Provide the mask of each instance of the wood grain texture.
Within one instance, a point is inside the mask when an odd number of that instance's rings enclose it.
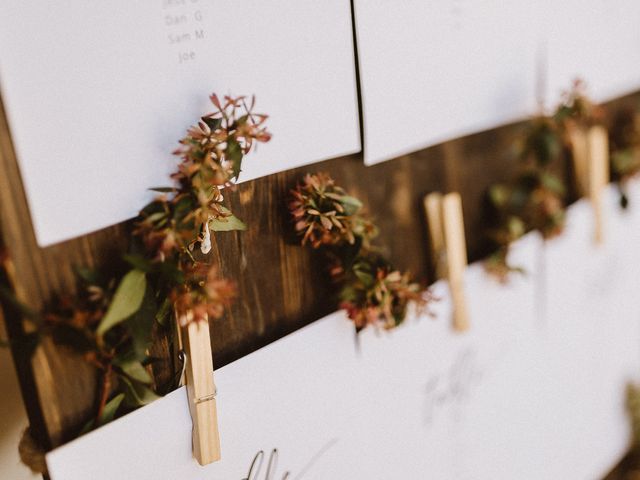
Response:
[[[234,212],[249,225],[244,233],[223,233],[216,235],[212,254],[219,260],[224,275],[236,280],[240,297],[226,317],[212,324],[212,343],[215,366],[219,367],[247,354],[335,310],[332,287],[321,257],[310,249],[298,246],[286,208],[287,193],[306,172],[327,171],[350,192],[362,199],[382,231],[379,240],[398,267],[411,270],[418,278],[432,280],[422,198],[431,191],[459,191],[462,197],[469,260],[476,260],[488,253],[483,233],[485,191],[490,184],[510,179],[519,166],[513,155],[514,141],[522,125],[511,125],[459,139],[375,166],[365,167],[359,154],[336,159],[270,176],[240,185],[229,197]],[[3,110],[0,114],[0,233],[12,259],[0,272],[0,282],[12,289],[21,300],[38,309],[55,293],[74,289],[73,265],[110,265],[127,249],[129,222],[43,249],[37,246],[6,119]],[[48,447],[58,445],[69,439],[90,416],[95,406],[96,383],[95,374],[80,358],[45,342],[31,359],[17,348],[13,349],[30,420],[36,434]],[[2,305],[11,338],[17,338],[29,327],[6,300]],[[171,359],[171,345],[166,337],[157,335],[152,354]],[[154,371],[158,385],[172,375],[168,360]],[[619,102],[638,101],[637,95]]]

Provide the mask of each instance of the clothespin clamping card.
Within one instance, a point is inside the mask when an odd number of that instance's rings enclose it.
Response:
[[[452,302],[453,324],[455,330],[462,331],[469,329],[469,323],[467,307],[464,291],[464,271],[467,265],[467,260],[461,197],[458,193],[451,193],[444,195],[440,193],[431,193],[425,197],[424,202],[431,243],[431,251],[433,260],[436,267],[436,274],[438,278],[444,278],[448,280]]]
[[[209,331],[209,325],[207,321],[185,321],[178,324],[186,324],[186,327],[178,327],[181,332],[179,338],[184,348],[186,383],[189,407],[193,425],[193,455],[200,465],[206,465],[220,460],[221,456],[220,442],[217,418],[216,395],[216,389],[214,383],[212,354]],[[190,311],[187,315],[191,315]]]
[[[604,238],[602,194],[609,179],[609,158],[608,135],[606,129],[601,126],[593,126],[587,129],[575,128],[570,135],[572,147],[574,172],[578,193],[587,197],[592,205],[594,213],[594,239],[597,244],[601,244]]]

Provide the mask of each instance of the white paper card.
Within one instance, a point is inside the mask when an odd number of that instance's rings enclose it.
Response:
[[[535,105],[535,77],[537,28],[535,2],[520,0],[509,2],[508,6],[501,0],[460,1],[390,0],[355,0],[355,16],[364,122],[364,147],[365,163],[374,164],[457,137],[523,118],[533,112]]]
[[[64,1],[60,3],[14,0],[0,2],[0,84],[39,245],[45,246],[132,218],[150,198],[147,188],[168,184],[167,174],[177,162],[171,155],[188,126],[213,109],[208,100],[209,93],[257,95],[257,113],[268,113],[273,139],[245,159],[242,181],[360,150],[350,1],[346,0],[234,0],[115,0],[107,2]]]
[[[601,102],[630,93],[640,87],[640,30],[636,27],[640,21],[640,3],[636,0],[618,0],[614,1],[600,0],[547,0],[537,3],[540,7],[541,23],[546,44],[546,56],[548,60],[548,85],[547,102],[549,107],[555,107],[560,93],[569,89],[573,80],[580,78],[587,83],[589,95],[596,101]]]
[[[640,236],[640,188],[634,186],[631,211],[621,215],[611,189],[606,210],[606,246],[593,247],[590,206],[583,201],[571,209],[567,235],[545,245],[535,233],[525,236],[511,250],[511,262],[528,271],[504,286],[488,278],[479,264],[470,266],[464,275],[472,329],[463,335],[452,332],[447,283],[439,282],[433,288],[440,301],[434,307],[435,317],[410,318],[405,325],[389,333],[362,332],[359,350],[354,347],[352,325],[338,312],[216,371],[222,461],[205,467],[198,466],[191,454],[191,422],[183,389],[52,452],[47,457],[52,480],[95,480],[119,478],[212,480],[279,478],[330,479],[454,478],[463,480],[601,478],[625,452],[630,433],[624,409],[626,383],[640,376],[640,298],[634,268],[640,261],[636,246]],[[278,464],[267,472],[267,459],[274,448],[278,450]],[[260,470],[249,468],[259,451],[266,452]]]

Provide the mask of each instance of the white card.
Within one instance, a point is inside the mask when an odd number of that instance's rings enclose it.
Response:
[[[526,117],[534,111],[537,31],[535,2],[520,0],[506,3],[500,0],[460,1],[441,2],[420,0],[379,0],[355,0],[355,16],[364,122],[364,147],[365,163],[374,164],[454,138]]]
[[[639,376],[640,300],[637,294],[637,267],[640,256],[634,247],[640,236],[640,196],[634,184],[630,211],[624,212],[619,206],[619,193],[611,186],[604,196],[605,237],[602,246],[594,243],[594,218],[591,204],[584,199],[570,207],[567,229],[563,236],[549,242],[545,251],[546,275],[546,310],[543,341],[540,352],[553,366],[552,374],[557,379],[554,395],[563,402],[557,402],[559,414],[555,428],[566,433],[550,436],[548,443],[558,457],[576,466],[572,478],[601,478],[611,469],[613,461],[622,457],[629,447],[630,421],[625,413],[626,383]],[[561,465],[553,465],[560,476]]]
[[[549,107],[555,107],[560,93],[569,89],[573,80],[580,78],[587,83],[589,95],[597,102],[601,102],[630,93],[640,87],[640,32],[637,26],[640,21],[640,3],[636,0],[618,0],[614,1],[600,0],[547,0],[538,2],[546,45],[546,56],[548,60],[548,81],[547,102]]]
[[[36,1],[5,0],[0,3],[0,84],[39,245],[46,246],[120,222],[134,216],[151,197],[148,188],[168,184],[168,174],[178,161],[171,154],[189,126],[213,109],[208,100],[209,93],[257,95],[256,112],[269,114],[268,126],[274,138],[245,159],[242,181],[360,150],[350,1],[346,0],[295,0],[117,0],[106,2],[67,1],[57,4]]]

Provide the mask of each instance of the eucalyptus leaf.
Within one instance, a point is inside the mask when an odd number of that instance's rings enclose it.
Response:
[[[99,420],[99,427],[113,420],[118,409],[124,399],[125,396],[122,392],[110,400],[105,406],[102,414]]]
[[[183,223],[183,219],[188,215],[195,209],[195,205],[193,200],[191,196],[182,196],[175,205],[173,213],[173,218],[178,222]]]
[[[544,186],[548,189],[557,194],[562,195],[565,193],[565,188],[561,180],[556,176],[552,174],[548,173],[544,173],[541,180]]]
[[[202,117],[202,121],[209,126],[209,128],[213,131],[217,130],[221,125],[222,123],[222,119],[220,118],[204,117]]]
[[[126,320],[126,324],[129,328],[131,335],[133,344],[132,349],[135,355],[135,359],[140,361],[145,359],[147,355],[147,351],[151,344],[151,338],[153,327],[157,312],[157,306],[155,296],[152,288],[147,287],[144,296],[142,304],[135,314]]]
[[[359,280],[366,286],[371,286],[374,282],[374,277],[372,274],[359,269],[354,269],[354,273]]]
[[[167,321],[170,316],[172,304],[169,298],[165,298],[161,306],[157,311],[155,315],[155,320],[161,325],[165,326]]]
[[[233,178],[238,178],[241,171],[241,165],[243,157],[242,147],[240,145],[234,138],[230,138],[227,142],[226,155],[228,160],[232,161]]]
[[[503,208],[507,204],[509,196],[508,188],[503,185],[492,185],[489,190],[489,196],[492,204],[499,208]]]
[[[346,195],[342,195],[340,198],[340,202],[344,205],[348,205],[359,209],[363,206],[362,202],[357,198],[352,196]]]
[[[102,426],[112,421],[116,415],[117,411],[125,397],[125,393],[120,393],[114,397],[106,403],[101,416],[96,427],[94,418],[85,424],[80,433],[80,435],[87,433],[95,428]]]
[[[160,193],[168,193],[176,191],[177,190],[173,187],[153,187],[155,188],[151,188],[148,190]]]
[[[125,320],[138,311],[142,303],[146,288],[146,277],[144,272],[135,268],[126,274],[118,286],[110,305],[97,330],[97,335],[102,335],[111,328]]]
[[[119,368],[131,379],[144,384],[152,384],[152,379],[148,372],[142,364],[139,361],[133,360],[132,361],[128,361],[118,365]]]
[[[101,282],[101,275],[97,270],[89,268],[79,266],[75,266],[74,271],[77,276],[88,285],[99,285]]]
[[[125,399],[127,404],[133,407],[139,407],[150,403],[161,397],[156,394],[146,385],[139,383],[135,383],[125,376],[119,374],[119,378],[126,390],[126,395]]]
[[[238,230],[243,231],[247,229],[246,224],[239,219],[234,215],[226,208],[222,207],[221,209],[224,213],[230,215],[223,218],[217,219],[211,219],[209,222],[209,226],[211,230],[219,232],[224,231],[233,231]]]
[[[150,261],[141,254],[127,254],[122,257],[128,263],[134,268],[142,271],[148,273],[153,269],[153,265],[151,261]]]

